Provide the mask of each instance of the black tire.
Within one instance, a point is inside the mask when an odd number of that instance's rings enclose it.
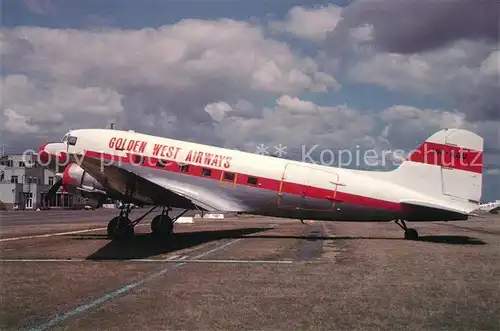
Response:
[[[171,218],[167,215],[158,215],[153,218],[153,219],[151,223],[151,229],[153,236],[163,238],[170,236],[173,232],[173,223]]]
[[[107,228],[107,232],[108,238],[113,239],[124,239],[132,237],[134,234],[134,228],[131,221],[127,217],[117,216],[111,220],[108,224]]]
[[[406,240],[418,240],[418,232],[414,229],[410,228],[405,231],[405,235],[404,236]]]

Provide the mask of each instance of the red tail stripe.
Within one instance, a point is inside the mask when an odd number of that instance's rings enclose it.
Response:
[[[429,142],[425,142],[408,159],[410,161],[434,165],[477,173],[483,173],[483,152],[474,150],[467,149],[457,146],[448,145]]]
[[[366,197],[338,191],[336,193],[331,190],[288,182],[282,182],[280,180],[241,173],[237,173],[229,170],[224,171],[219,169],[200,165],[190,164],[186,173],[180,170],[181,163],[173,161],[162,161],[165,165],[163,168],[157,165],[158,158],[142,156],[142,162],[137,162],[136,155],[130,154],[125,157],[92,151],[86,151],[85,156],[102,159],[108,161],[121,162],[125,164],[130,164],[172,172],[219,181],[221,185],[228,184],[232,185],[233,181],[220,181],[224,172],[230,172],[235,174],[235,184],[252,187],[256,187],[276,192],[280,192],[281,185],[281,192],[298,195],[305,193],[306,196],[319,199],[332,200],[332,196],[335,194],[335,200],[346,203],[375,208],[393,211],[401,211],[401,206],[399,203]],[[254,185],[247,182],[248,177],[254,177],[258,178],[258,184]],[[202,175],[203,169],[211,169],[211,176],[205,176]]]

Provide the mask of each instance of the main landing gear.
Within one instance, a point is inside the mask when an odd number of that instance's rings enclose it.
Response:
[[[115,217],[108,223],[107,230],[107,234],[109,238],[114,239],[121,239],[133,236],[134,232],[134,224],[128,217],[131,209],[129,204],[122,204],[121,209],[119,216]]]
[[[405,221],[397,219],[396,221],[395,219],[395,223],[399,226],[405,231],[404,236],[405,239],[408,240],[418,240],[418,231],[412,228],[407,228]]]
[[[163,207],[162,213],[154,217],[151,223],[152,236],[159,238],[166,238],[170,236],[173,232],[173,224],[182,216],[189,210],[187,209],[172,219],[167,213],[172,209],[169,207]]]
[[[121,208],[120,215],[112,219],[109,223],[107,229],[107,234],[109,238],[118,240],[132,237],[134,234],[134,227],[140,222],[158,206],[155,206],[148,210],[145,214],[133,221],[129,220],[129,214],[131,209],[129,204],[123,204]],[[177,219],[187,212],[189,210],[186,210],[173,219],[167,214],[172,209],[164,207],[161,214],[154,217],[151,224],[152,235],[159,238],[164,238],[170,236],[173,232],[173,225]]]

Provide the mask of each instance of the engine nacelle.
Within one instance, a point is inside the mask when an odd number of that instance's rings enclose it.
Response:
[[[103,186],[93,177],[89,174],[82,168],[74,163],[70,163],[72,164],[67,165],[62,175],[62,185],[66,191],[76,194],[79,194],[85,197],[95,199],[99,199],[99,197],[108,196]]]

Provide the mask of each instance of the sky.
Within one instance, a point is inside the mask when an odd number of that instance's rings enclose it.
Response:
[[[0,141],[6,152],[17,153],[60,138],[67,130],[81,128],[106,128],[112,121],[117,128],[254,152],[262,144],[271,153],[278,151],[274,146],[286,146],[284,157],[300,159],[312,148],[315,161],[340,150],[411,151],[434,132],[447,127],[466,128],[485,138],[484,200],[500,199],[500,18],[500,3],[495,0],[345,0],[341,1],[241,0],[106,0],[2,0],[1,50],[2,100],[0,112]],[[374,164],[343,164],[349,168],[394,169],[394,158],[378,158]]]

